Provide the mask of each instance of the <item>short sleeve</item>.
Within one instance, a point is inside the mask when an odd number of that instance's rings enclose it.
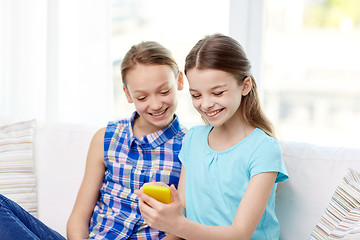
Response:
[[[192,135],[194,131],[193,127],[192,129],[188,130],[185,135],[181,149],[179,155],[178,154],[179,159],[184,167],[186,168],[187,166],[187,157],[189,156],[188,152],[190,151],[190,146]]]
[[[265,172],[279,172],[276,179],[276,183],[284,181],[288,178],[288,174],[284,163],[282,157],[282,151],[279,141],[273,138],[269,137],[264,139],[254,151],[249,163],[250,178],[258,174]]]

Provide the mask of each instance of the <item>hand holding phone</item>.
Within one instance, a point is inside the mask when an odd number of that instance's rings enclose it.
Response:
[[[169,186],[163,183],[147,183],[143,185],[142,190],[144,193],[161,202],[167,204],[172,202],[172,198],[171,193]]]

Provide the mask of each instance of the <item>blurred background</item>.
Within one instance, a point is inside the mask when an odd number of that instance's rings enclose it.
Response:
[[[263,106],[266,113],[275,125],[277,136],[280,140],[303,141],[320,145],[329,145],[359,147],[360,121],[360,0],[214,0],[72,0],[0,0],[0,116],[23,119],[37,118],[40,122],[63,123],[78,123],[103,127],[108,121],[129,116],[135,108],[125,100],[120,77],[120,63],[127,50],[134,44],[144,40],[158,41],[172,51],[182,70],[184,66],[185,57],[195,43],[207,34],[220,33],[232,36],[242,44],[253,65],[253,73],[258,83]],[[187,87],[179,93],[180,101],[177,113],[182,123],[187,127],[202,123],[198,113],[193,109]]]

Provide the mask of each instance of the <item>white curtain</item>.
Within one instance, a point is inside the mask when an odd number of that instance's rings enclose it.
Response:
[[[114,117],[113,110],[113,93],[112,72],[110,53],[111,22],[109,4],[109,0],[0,0],[0,115],[21,119],[35,118],[43,122],[65,122],[103,125]]]

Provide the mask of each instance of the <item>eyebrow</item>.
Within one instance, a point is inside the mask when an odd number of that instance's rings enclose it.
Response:
[[[161,89],[165,87],[169,87],[170,89],[169,83],[163,83],[165,84],[161,84],[161,85],[157,87],[157,90]],[[148,90],[140,90],[142,89],[134,91],[134,93],[143,93],[147,91]]]
[[[226,87],[226,84],[220,84],[222,85],[217,85],[211,88],[210,89],[210,90],[214,90],[218,88],[225,87]],[[198,91],[198,90],[190,88],[189,87],[189,91]]]

